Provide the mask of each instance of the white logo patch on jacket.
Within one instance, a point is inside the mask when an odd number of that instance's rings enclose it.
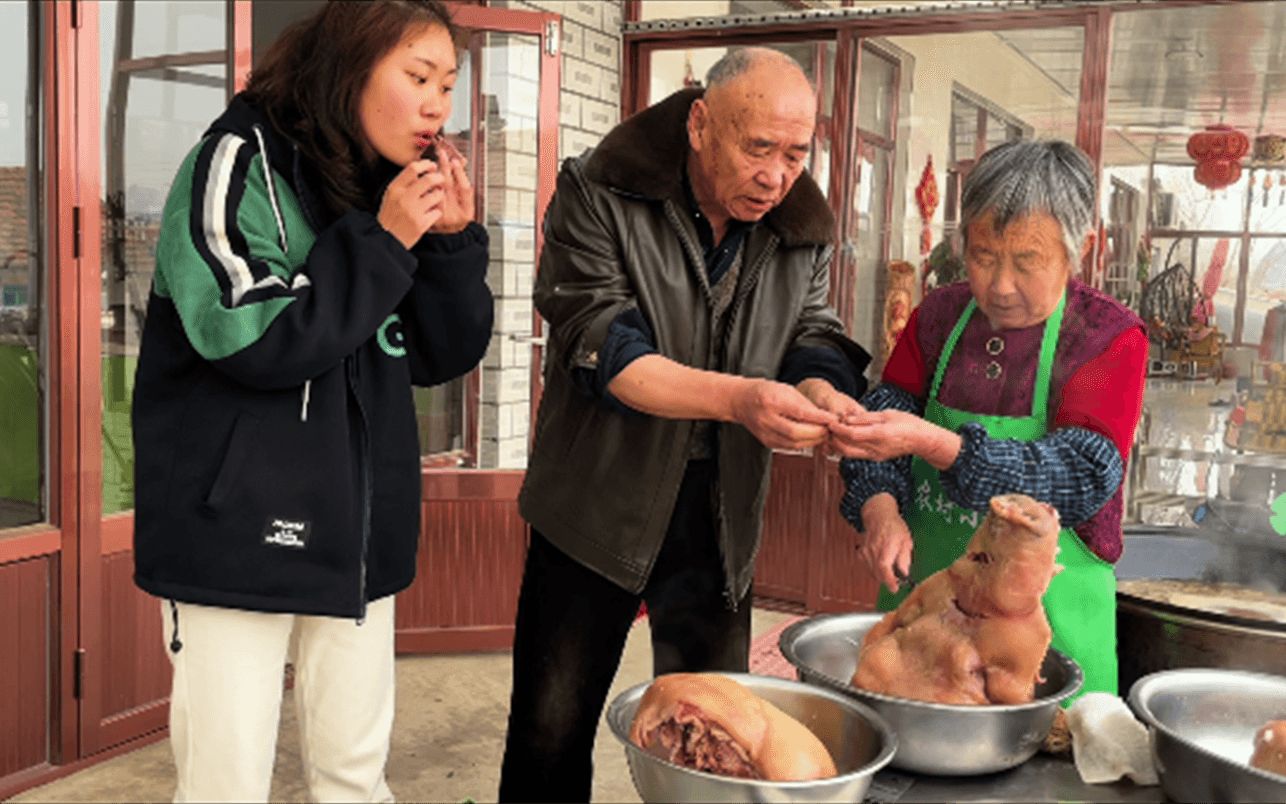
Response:
[[[265,526],[263,534],[263,543],[267,545],[297,549],[306,549],[311,526],[311,522],[294,520],[278,517],[270,517]]]

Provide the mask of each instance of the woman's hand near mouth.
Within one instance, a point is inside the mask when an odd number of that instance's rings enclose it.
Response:
[[[380,224],[409,250],[424,234],[441,221],[444,213],[444,186],[447,180],[437,164],[429,160],[417,160],[410,163],[394,178],[385,191],[377,218]]]
[[[464,229],[475,218],[475,204],[474,193],[466,168],[466,160],[449,140],[440,136],[436,141],[437,165],[440,172],[445,178],[441,208],[442,214],[436,223],[430,227],[430,231],[443,234],[455,233]]]

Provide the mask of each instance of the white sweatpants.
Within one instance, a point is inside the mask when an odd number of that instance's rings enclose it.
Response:
[[[314,801],[393,801],[384,777],[394,713],[394,602],[390,595],[369,604],[365,622],[329,617],[263,613],[178,603],[178,637],[183,647],[176,653],[169,649],[174,631],[170,601],[161,601],[165,644],[174,669],[170,713],[170,736],[177,772],[176,802],[213,801],[267,801],[270,791],[283,687],[283,670],[294,638],[294,694],[302,747],[302,761],[310,796]]]

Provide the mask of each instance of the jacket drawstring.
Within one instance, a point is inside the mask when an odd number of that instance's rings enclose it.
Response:
[[[310,399],[311,378],[303,384],[301,395],[301,405],[300,422],[307,422],[308,418],[308,410]]]
[[[173,626],[172,637],[169,646],[171,652],[176,654],[182,649],[183,645],[179,638],[179,615],[176,602],[173,598],[169,600],[172,616]]]
[[[253,130],[257,139],[262,160],[266,184],[270,202],[274,215],[279,234],[280,247],[284,253],[288,252],[288,245],[286,233],[275,192],[275,183],[264,138],[259,125],[254,125]]]
[[[280,246],[284,254],[288,252],[288,242],[285,228],[275,191],[275,184],[268,153],[262,131],[258,125],[254,125],[253,129],[259,146],[265,177],[265,182],[279,235]],[[307,380],[302,387],[300,421],[307,422],[310,398],[311,380]]]

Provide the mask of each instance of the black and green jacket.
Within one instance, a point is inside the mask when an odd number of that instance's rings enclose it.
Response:
[[[251,610],[362,617],[367,602],[403,589],[415,578],[421,487],[413,385],[435,385],[469,371],[479,362],[489,340],[494,308],[485,280],[489,240],[477,223],[455,236],[428,235],[409,251],[380,225],[372,212],[356,208],[333,220],[311,188],[310,166],[262,114],[238,96],[181,165],[165,206],[155,272],[141,344],[132,413],[136,455],[135,580],[142,589],[168,599]]]

